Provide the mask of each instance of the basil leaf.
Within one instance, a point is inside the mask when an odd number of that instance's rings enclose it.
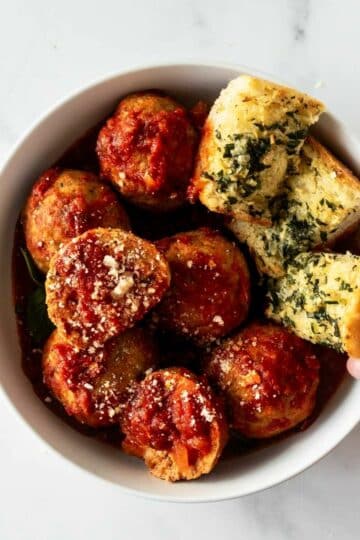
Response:
[[[40,285],[28,296],[26,308],[26,322],[27,328],[33,340],[37,345],[41,345],[47,338],[54,329],[55,327],[49,319],[47,312],[45,289],[44,285]]]
[[[20,251],[24,258],[29,275],[34,283],[39,286],[41,286],[43,282],[43,278],[35,265],[35,264],[29,253],[26,249],[20,247]]]

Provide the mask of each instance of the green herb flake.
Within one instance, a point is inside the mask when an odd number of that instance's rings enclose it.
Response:
[[[35,343],[39,345],[43,343],[54,329],[55,328],[49,318],[47,313],[45,289],[43,285],[38,287],[28,296],[26,306],[26,325],[29,332]]]
[[[330,209],[334,211],[336,210],[337,206],[335,203],[333,203],[327,199],[325,199],[325,203],[328,207]]]
[[[25,261],[26,266],[30,277],[34,283],[38,286],[41,286],[43,282],[43,277],[38,270],[32,258],[27,250],[23,248],[20,248],[20,251]]]

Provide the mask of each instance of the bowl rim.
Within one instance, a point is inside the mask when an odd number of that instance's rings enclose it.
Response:
[[[338,431],[338,435],[320,451],[315,459],[311,457],[304,461],[290,472],[284,467],[284,473],[275,481],[271,479],[264,482],[261,488],[255,486],[243,493],[215,494],[183,498],[176,495],[164,495],[156,493],[152,493],[120,484],[95,472],[66,456],[47,438],[43,437],[39,430],[26,419],[3,385],[0,379],[0,390],[5,402],[18,419],[37,439],[46,449],[50,449],[51,453],[61,458],[63,462],[74,467],[92,477],[112,485],[115,485],[124,493],[160,502],[195,503],[214,502],[234,499],[269,489],[278,485],[298,475],[315,464],[332,451],[356,426],[360,420],[360,410],[357,418],[354,414],[354,418]],[[293,87],[288,82],[272,74],[246,65],[223,62],[215,62],[199,60],[185,60],[181,61],[168,61],[152,63],[138,64],[126,69],[111,72],[101,77],[95,78],[85,85],[81,85],[76,89],[65,94],[38,116],[15,142],[6,153],[0,168],[0,179],[9,165],[21,150],[22,146],[32,135],[35,130],[50,116],[73,100],[101,85],[114,81],[119,77],[124,77],[134,74],[159,69],[202,68],[235,70],[241,73],[247,73]],[[346,126],[346,132],[356,140],[358,140],[351,129]],[[344,126],[342,121],[335,117],[340,126]]]
[[[40,124],[49,116],[54,113],[69,101],[78,97],[82,94],[96,87],[114,80],[120,76],[127,76],[142,71],[149,71],[160,68],[173,68],[190,67],[226,69],[252,74],[290,87],[294,87],[290,83],[283,79],[268,72],[254,68],[245,64],[237,64],[223,61],[213,62],[206,60],[183,59],[183,60],[168,62],[168,61],[152,63],[135,64],[131,67],[118,71],[114,70],[102,76],[91,79],[84,85],[80,85],[76,89],[68,91],[61,97],[55,100],[53,104],[48,106],[44,111],[40,112],[36,118],[30,122],[29,126],[19,135],[6,153],[0,167],[0,176],[2,176],[4,170],[12,159],[23,143]]]
[[[267,491],[297,477],[305,471],[310,469],[327,456],[355,429],[360,420],[356,418],[352,425],[344,430],[335,444],[330,444],[326,450],[314,460],[306,464],[302,465],[292,473],[285,473],[275,481],[270,480],[260,488],[249,489],[246,493],[238,494],[234,493],[227,495],[209,495],[200,497],[198,496],[194,497],[188,496],[185,498],[174,495],[162,495],[155,493],[150,493],[141,489],[131,488],[97,474],[94,472],[67,457],[50,442],[41,435],[38,430],[32,427],[25,419],[18,409],[13,403],[4,390],[0,380],[0,390],[8,409],[18,420],[43,448],[53,456],[61,461],[65,466],[69,466],[80,473],[84,474],[95,481],[100,481],[106,485],[118,488],[124,495],[128,495],[146,500],[160,503],[187,504],[213,503],[229,501],[238,499]],[[144,464],[144,473],[149,474],[145,466]]]

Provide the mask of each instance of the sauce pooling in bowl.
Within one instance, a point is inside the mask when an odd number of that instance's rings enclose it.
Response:
[[[61,404],[52,397],[43,381],[41,362],[42,350],[49,333],[53,329],[46,316],[43,287],[43,279],[39,274],[31,276],[22,252],[25,248],[25,244],[21,221],[19,218],[15,233],[13,251],[13,284],[19,336],[22,353],[22,365],[25,374],[31,382],[36,394],[52,411],[75,429],[84,434],[118,446],[122,438],[120,431],[114,427],[97,429],[87,427],[66,414]],[[171,220],[168,214],[155,214],[135,207],[121,200],[124,205],[130,218],[133,231],[140,236],[148,239],[155,240],[181,232],[188,231],[203,226],[214,226],[229,238],[229,233],[223,226],[223,217],[209,212],[203,206],[189,204],[171,213]],[[225,459],[245,452],[254,451],[279,439],[305,429],[317,418],[343,380],[346,369],[346,359],[344,355],[323,347],[317,347],[317,353],[320,363],[320,380],[315,409],[309,418],[287,433],[264,442],[236,437],[232,437],[223,456]],[[97,174],[99,173],[95,148],[99,125],[97,125],[76,143],[70,146],[63,156],[54,164],[48,165],[84,170]],[[197,347],[184,340],[181,345],[189,352],[187,356],[191,358],[191,369],[198,372],[200,364],[193,361],[199,354]],[[256,318],[262,306],[262,294],[260,290],[254,290],[250,318]],[[167,351],[174,346],[174,338],[160,333],[158,337],[162,351]],[[179,365],[187,362],[186,355],[176,355],[171,352],[172,362]]]

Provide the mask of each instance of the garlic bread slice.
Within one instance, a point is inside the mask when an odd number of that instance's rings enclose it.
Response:
[[[303,253],[294,258],[293,262],[288,265],[286,275],[279,279],[269,278],[267,297],[269,302],[266,311],[266,316],[283,324],[299,336],[316,344],[328,346],[356,357],[360,357],[360,257],[351,254],[315,253]]]
[[[290,176],[285,180],[283,193],[272,205],[273,226],[268,227],[233,219],[229,226],[239,240],[246,243],[254,257],[260,272],[274,277],[284,275],[288,263],[297,254],[331,242],[360,219],[360,181],[322,145],[310,136],[305,143],[300,155],[299,173]]]
[[[299,153],[310,126],[316,122],[325,108],[321,102],[307,95],[293,89],[247,75],[241,75],[229,83],[215,102],[204,125],[193,181],[193,191],[210,210],[231,215],[239,219],[268,224],[272,221],[269,211],[269,200],[278,195],[287,171],[296,168]]]

